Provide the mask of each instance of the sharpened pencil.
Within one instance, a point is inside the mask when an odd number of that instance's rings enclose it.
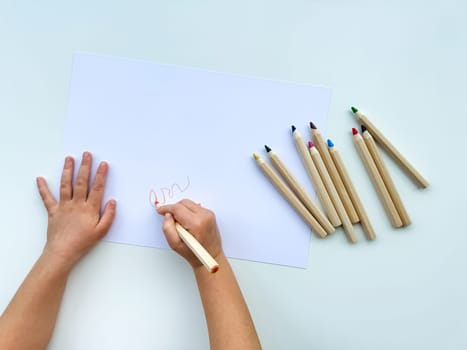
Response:
[[[353,184],[343,162],[339,152],[332,141],[328,139],[328,144],[329,152],[334,163],[337,169],[344,184],[356,211],[359,218],[359,221],[368,240],[374,240],[376,237],[373,227],[368,217],[363,205]]]
[[[305,141],[300,133],[296,129],[293,125],[292,130],[294,142],[297,150],[300,156],[304,166],[311,180],[314,185],[317,192],[318,197],[330,221],[334,227],[338,227],[342,224],[323,183],[307,149]]]
[[[299,182],[289,169],[284,163],[276,152],[272,150],[269,146],[265,145],[265,148],[271,162],[275,168],[280,174],[295,194],[302,202],[309,211],[326,231],[327,233],[331,233],[335,231],[333,226],[318,206],[317,206],[304,188]]]
[[[393,181],[383,159],[371,134],[363,125],[362,128],[362,136],[368,149],[379,172],[388,191],[395,206],[402,222],[403,226],[407,226],[410,225],[411,221],[409,216],[401,199]]]
[[[369,131],[375,139],[382,147],[396,162],[409,176],[419,187],[424,188],[428,187],[429,183],[401,153],[398,150],[384,135],[370,120],[355,107],[351,107],[352,112],[353,112],[360,124],[364,125]]]
[[[362,160],[374,186],[382,202],[384,207],[393,227],[402,227],[402,222],[398,213],[382,179],[362,137],[354,127],[352,130],[354,143],[357,150]]]
[[[280,177],[258,154],[254,153],[253,156],[257,164],[261,170],[264,174],[281,194],[285,198],[312,229],[318,236],[322,238],[326,237],[327,233],[324,229],[319,223],[311,214]]]
[[[351,222],[348,216],[343,204],[340,199],[336,189],[333,184],[331,178],[327,172],[326,167],[322,159],[320,154],[312,142],[310,140],[309,145],[309,151],[312,159],[319,173],[328,192],[332,202],[342,223],[342,225],[349,241],[353,243],[357,243],[357,237]]]
[[[313,122],[310,122],[310,127],[313,140],[322,158],[328,172],[334,184],[341,201],[344,206],[349,218],[352,223],[357,223],[359,220],[358,216],[351,200],[346,190],[342,180],[331,158],[329,153],[328,148],[321,134]]]

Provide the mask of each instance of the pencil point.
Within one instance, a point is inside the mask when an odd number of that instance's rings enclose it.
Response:
[[[313,122],[310,122],[310,127],[311,129],[315,129],[316,131],[317,128]]]
[[[330,148],[334,147],[334,143],[329,139],[328,138],[327,143],[328,147]]]
[[[352,106],[351,109],[353,113],[359,112],[358,111],[358,109],[357,108]]]
[[[364,125],[361,125],[361,130],[363,134],[367,129]]]
[[[266,145],[264,146],[267,152],[270,152],[271,150],[272,149],[268,146]]]
[[[253,156],[255,160],[256,160],[260,159],[259,155],[257,153],[253,153]]]
[[[309,141],[308,144],[309,149],[310,148],[314,147],[314,145],[312,141]]]
[[[294,131],[295,133],[296,128],[293,124],[291,127],[293,133]]]
[[[157,200],[155,200],[154,204],[157,206],[159,203],[159,201]]]
[[[352,128],[352,133],[353,135],[357,135],[358,134],[358,130],[356,128]]]

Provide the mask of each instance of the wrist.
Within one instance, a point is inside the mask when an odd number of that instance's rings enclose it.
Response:
[[[70,259],[55,251],[50,247],[46,246],[41,255],[40,259],[44,261],[44,262],[52,271],[56,271],[58,273],[65,274],[69,274],[75,265],[76,265],[77,261],[76,259]]]
[[[219,264],[219,270],[222,269],[225,264],[228,263],[227,259],[222,249],[221,249],[219,253],[217,255],[213,255],[213,259]],[[192,268],[194,273],[197,274],[202,273],[213,274],[198,260],[197,259],[197,264],[195,265],[192,264]],[[214,273],[215,274],[218,272]]]

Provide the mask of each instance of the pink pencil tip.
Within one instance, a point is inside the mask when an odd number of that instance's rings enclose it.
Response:
[[[358,134],[358,130],[356,128],[352,128],[352,133],[353,135],[357,135]]]
[[[314,147],[314,143],[311,141],[308,142],[308,147],[310,148]]]

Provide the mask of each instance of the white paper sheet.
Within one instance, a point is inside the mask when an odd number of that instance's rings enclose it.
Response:
[[[68,114],[64,134],[64,153],[79,156],[85,149],[94,153],[95,165],[102,160],[107,160],[111,166],[105,198],[117,198],[117,217],[105,240],[116,242],[165,248],[167,244],[160,228],[162,219],[150,204],[149,195],[151,188],[161,200],[164,194],[171,203],[183,198],[191,198],[214,211],[222,234],[224,249],[229,257],[300,267],[306,267],[312,232],[267,180],[257,167],[252,157],[254,151],[267,159],[263,146],[267,144],[280,155],[310,192],[312,187],[293,145],[290,127],[294,123],[304,136],[309,137],[308,122],[312,121],[324,131],[331,90],[321,87],[275,81],[142,61],[80,53],[74,55]]]

